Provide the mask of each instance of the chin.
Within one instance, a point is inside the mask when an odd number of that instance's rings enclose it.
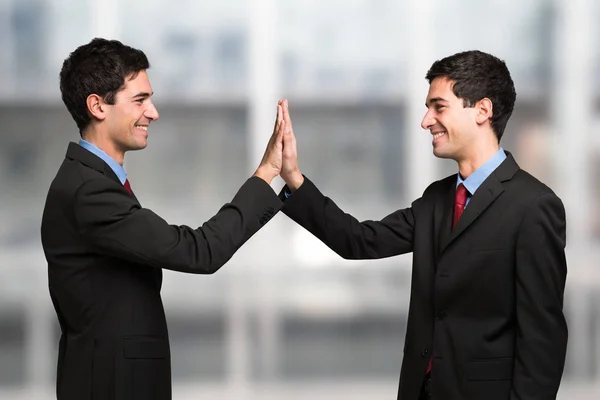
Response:
[[[447,153],[440,150],[436,150],[434,147],[433,152],[434,156],[438,158],[445,159],[451,158],[450,154],[447,154]]]
[[[139,150],[144,149],[146,148],[148,143],[147,139],[145,139],[145,140],[137,142],[134,146],[135,146],[134,150]]]
[[[435,157],[442,159],[449,159],[456,160],[456,156],[457,156],[456,152],[451,149],[448,148],[448,146],[444,147],[444,146],[433,147],[433,153]]]
[[[141,143],[139,144],[133,145],[128,148],[127,151],[133,151],[145,149],[147,146],[147,144],[146,143],[142,144]]]

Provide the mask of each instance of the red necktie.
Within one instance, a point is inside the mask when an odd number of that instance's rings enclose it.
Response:
[[[133,194],[133,193],[129,182],[127,178],[124,183],[124,187],[132,196]]]
[[[464,210],[466,203],[468,192],[462,183],[458,185],[456,190],[455,199],[453,219],[453,223],[452,227],[453,229],[460,218]]]
[[[452,228],[454,229],[458,221],[462,215],[465,207],[467,198],[468,192],[464,185],[462,183],[457,186],[455,195],[455,199]],[[430,372],[432,368],[432,356],[431,356],[427,367],[426,374]]]

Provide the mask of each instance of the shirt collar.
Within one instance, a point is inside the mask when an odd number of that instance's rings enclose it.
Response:
[[[498,151],[485,163],[474,172],[466,179],[463,179],[459,172],[457,175],[457,186],[462,183],[463,183],[468,192],[472,196],[481,185],[506,158],[504,150],[500,147]]]
[[[107,163],[117,176],[123,185],[127,177],[127,175],[123,167],[111,157],[106,153],[95,145],[83,139],[79,140],[79,145],[91,152],[100,158]]]

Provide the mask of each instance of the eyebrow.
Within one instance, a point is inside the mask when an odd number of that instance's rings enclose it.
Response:
[[[153,95],[154,93],[155,92],[149,93],[145,92],[141,92],[131,97],[134,99],[140,97],[147,98]]]
[[[432,98],[428,100],[425,104],[426,107],[431,104],[441,102],[447,102],[449,101],[445,99],[440,97],[435,97],[437,98]]]

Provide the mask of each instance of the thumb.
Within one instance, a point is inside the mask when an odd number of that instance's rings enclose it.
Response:
[[[290,129],[289,131],[287,123],[284,127],[283,132],[284,130],[283,138],[283,142],[284,146],[291,145],[293,141],[293,137],[290,133]]]
[[[284,129],[279,129],[276,136],[275,141],[275,146],[279,148],[281,148],[283,147],[284,139],[285,136],[283,132],[284,132]],[[284,122],[283,124],[285,124]]]

